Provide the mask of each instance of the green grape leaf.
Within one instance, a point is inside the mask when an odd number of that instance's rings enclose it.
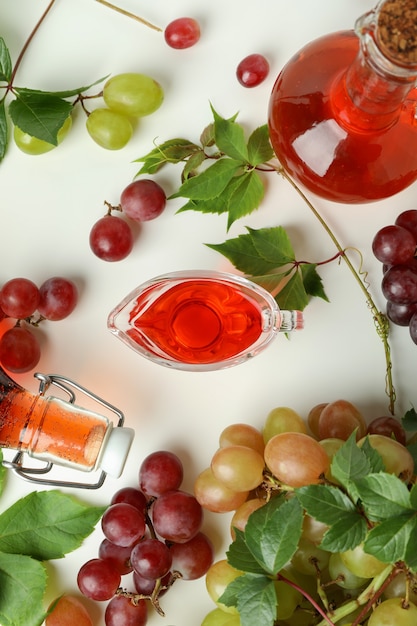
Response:
[[[366,520],[356,511],[351,513],[346,513],[325,532],[319,547],[324,550],[335,553],[353,549],[363,542],[366,536],[367,531]]]
[[[410,503],[413,508],[413,509],[417,510],[417,484],[413,484],[413,485],[410,491]]]
[[[319,484],[313,484],[296,489],[296,495],[302,506],[306,510],[308,514],[324,524],[331,525],[335,523],[346,513],[350,513],[355,511],[355,506],[351,499],[337,487]]]
[[[225,158],[216,161],[199,175],[185,180],[177,192],[171,195],[170,198],[183,197],[195,200],[204,200],[216,198],[223,192],[232,178],[241,170],[242,163],[233,159]]]
[[[249,138],[247,147],[248,149],[248,155],[249,163],[254,167],[264,163],[270,160],[275,156],[270,142],[268,126],[264,125],[259,127],[253,131]]]
[[[8,143],[8,126],[5,107],[4,100],[0,104],[0,162],[4,158],[6,151]]]
[[[417,573],[417,552],[416,548],[417,542],[417,524],[415,524],[411,530],[407,546],[404,557],[405,562],[410,569],[415,573]]]
[[[413,510],[411,506],[410,498],[410,494],[407,487],[397,476],[383,472],[371,474],[356,481],[355,486],[363,508],[369,520],[373,521],[382,522],[388,519],[406,514]]]
[[[40,560],[45,560],[61,558],[67,553],[79,547],[86,536],[92,532],[95,525],[105,511],[105,507],[92,507],[85,505],[73,497],[54,490],[41,492],[33,492],[16,502],[0,515],[0,551],[12,554],[24,554]]]
[[[247,227],[248,232],[260,257],[276,268],[295,262],[295,254],[290,240],[284,228],[279,226],[270,228],[254,229]]]
[[[4,81],[8,83],[10,82],[12,75],[12,64],[10,54],[5,42],[1,36],[0,38],[0,81]]]
[[[317,265],[312,263],[304,263],[299,266],[301,271],[304,288],[306,292],[309,296],[319,297],[328,302],[330,302],[324,290],[322,280],[316,269]]]
[[[417,413],[413,406],[412,408],[407,411],[404,415],[401,421],[402,425],[406,431],[411,432],[417,431]]]
[[[0,553],[0,625],[5,626],[40,626],[46,617],[43,608],[43,598],[46,590],[47,576],[44,564],[25,555]]]
[[[200,136],[200,141],[203,147],[211,147],[216,144],[215,143],[215,131],[214,122],[212,122],[206,126],[203,130]]]
[[[331,472],[334,478],[340,482],[347,490],[350,494],[353,500],[356,500],[358,496],[355,489],[355,481],[360,479],[375,471],[381,471],[381,462],[380,455],[373,449],[369,446],[364,445],[360,448],[356,442],[356,430],[339,449],[333,457],[331,465]]]
[[[286,500],[278,497],[271,500],[268,504],[253,512],[249,518],[245,527],[245,541],[252,554],[266,572],[276,575],[283,566],[290,560],[297,548],[301,534],[303,514],[300,504],[296,498]]]
[[[277,614],[277,602],[274,582],[267,576],[248,573],[237,578],[228,585],[224,593],[220,596],[219,601],[228,606],[236,606],[239,613],[241,624],[243,626],[252,626],[255,624],[262,624],[262,626],[273,626],[275,622]]]
[[[231,119],[226,119],[217,114],[212,106],[212,110],[214,118],[214,133],[215,143],[220,151],[232,159],[235,159],[244,163],[248,161],[248,152],[243,127],[234,121],[236,116]]]
[[[304,310],[308,303],[309,299],[304,287],[303,281],[300,272],[294,271],[291,275],[290,279],[285,282],[283,286],[276,295],[275,298],[281,310]]]
[[[245,172],[239,176],[232,179],[225,191],[228,197],[228,212],[229,214],[227,228],[229,229],[232,224],[238,219],[254,211],[260,204],[264,195],[264,187],[258,173],[253,170]]]
[[[145,163],[137,173],[136,176],[146,173],[151,174],[155,173],[164,165],[168,163],[178,163],[201,151],[200,147],[187,139],[179,138],[174,138],[158,145],[144,156],[134,160],[135,163]]]
[[[264,569],[255,558],[249,549],[246,543],[244,533],[235,527],[235,539],[230,545],[226,554],[228,562],[236,569],[245,572],[264,574]]]
[[[80,94],[87,91],[92,87],[102,82],[108,78],[108,75],[107,75],[88,85],[66,90],[56,91],[47,91],[22,87],[14,87],[14,92],[20,95],[25,96],[51,96],[64,99],[72,97]]]
[[[215,250],[227,258],[236,268],[249,276],[256,278],[267,274],[277,268],[288,264],[294,261],[294,253],[290,242],[288,236],[282,227],[276,227],[274,228],[266,228],[258,230],[247,228],[248,232],[247,234],[240,235],[236,238],[228,240],[221,244],[205,244],[209,247]]]
[[[370,442],[369,437],[366,437],[363,442],[360,448],[365,455],[368,460],[369,464],[369,472],[372,473],[382,472],[385,471],[385,467],[383,459],[380,453],[376,449],[371,446]]]
[[[186,163],[183,169],[182,176],[183,180],[187,179],[192,176],[198,175],[198,169],[206,159],[206,157],[203,151],[199,150],[190,155],[186,160]]]
[[[350,498],[338,488],[326,485],[309,485],[296,490],[296,495],[302,506],[310,516],[329,526],[319,547],[330,552],[341,552],[355,547],[362,542],[366,535],[366,523]]]
[[[364,550],[379,560],[385,563],[394,563],[405,559],[407,554],[409,554],[410,542],[415,539],[415,531],[417,523],[415,512],[412,512],[407,515],[402,515],[383,521],[369,531],[368,535],[364,543]],[[412,550],[416,551],[416,545],[414,542]]]
[[[25,133],[57,146],[57,136],[58,132],[72,111],[72,104],[63,99],[53,95],[30,94],[21,94],[17,95],[16,99],[11,102],[9,106],[9,112],[13,122],[17,126]]]
[[[414,466],[417,467],[417,442],[413,443],[412,443],[406,446],[408,451],[411,455],[414,461]]]

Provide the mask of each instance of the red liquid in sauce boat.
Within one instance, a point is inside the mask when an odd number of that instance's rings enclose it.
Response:
[[[131,347],[143,355],[162,364],[183,369],[217,369],[236,364],[258,353],[281,330],[288,331],[302,326],[302,316],[300,312],[280,311],[273,297],[262,288],[243,278],[216,272],[177,272],[148,281],[131,294],[109,315],[109,328]]]

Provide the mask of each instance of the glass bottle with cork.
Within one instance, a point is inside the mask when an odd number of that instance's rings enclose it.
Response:
[[[292,178],[317,196],[340,203],[365,203],[389,197],[405,189],[417,179],[417,88],[417,4],[415,0],[383,0],[375,8],[358,19],[354,29],[326,35],[308,44],[285,65],[276,80],[269,103],[269,126],[272,145],[279,161]]]

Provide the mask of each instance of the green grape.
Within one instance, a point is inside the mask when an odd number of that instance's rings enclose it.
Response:
[[[301,538],[296,551],[291,559],[291,563],[294,569],[302,574],[313,575],[317,572],[316,568],[322,571],[327,567],[330,557],[330,553],[321,549],[311,542],[305,539]]]
[[[241,445],[252,448],[261,454],[263,454],[265,446],[262,433],[256,428],[250,425],[243,423],[233,423],[226,427],[221,433],[219,439],[219,447],[223,448],[230,445]]]
[[[327,525],[317,520],[313,517],[305,513],[303,520],[302,533],[302,537],[316,545],[319,545],[322,541],[323,537],[325,533],[329,528]]]
[[[267,416],[263,430],[263,434],[264,442],[266,443],[275,435],[285,432],[296,432],[307,433],[306,424],[298,413],[291,408],[282,406],[283,407],[277,407],[271,410]]]
[[[368,626],[415,626],[417,623],[417,606],[410,602],[406,608],[403,608],[403,599],[397,598],[393,598],[384,601],[375,608],[368,621]]]
[[[201,626],[226,626],[226,624],[229,626],[230,620],[237,619],[236,626],[239,626],[240,622],[239,616],[231,616],[230,612],[226,612],[217,607],[213,610],[208,613],[201,624]],[[230,625],[232,626],[233,622]]]
[[[212,564],[207,572],[205,581],[207,590],[210,597],[217,605],[221,609],[225,612],[230,614],[237,615],[237,608],[233,606],[227,606],[217,600],[223,594],[227,586],[240,575],[242,575],[242,572],[234,568],[228,563],[226,559],[222,559]]]
[[[363,587],[370,579],[353,574],[346,566],[343,562],[339,554],[335,553],[330,555],[329,564],[329,571],[331,579],[335,581],[337,585],[345,589],[353,590]]]
[[[38,155],[46,153],[57,147],[56,145],[37,138],[21,130],[18,126],[14,126],[13,132],[13,136],[16,146],[25,153],[31,155]],[[72,117],[69,115],[60,129],[57,134],[57,139],[58,145],[64,140],[72,126]]]
[[[329,458],[330,464],[328,471],[325,474],[326,479],[337,485],[340,485],[340,482],[335,479],[332,474],[331,469],[331,463],[335,454],[339,449],[345,442],[339,438],[328,438],[320,440],[320,444],[325,450]]]
[[[265,500],[261,498],[252,498],[247,500],[237,508],[232,517],[230,524],[230,530],[232,539],[234,540],[236,534],[234,530],[236,528],[243,532],[246,526],[247,521],[252,512],[260,508],[266,504]]]
[[[409,482],[413,475],[414,471],[414,460],[407,448],[393,438],[377,434],[370,434],[358,441],[358,445],[362,446],[365,440],[368,440],[372,448],[376,449],[381,456],[385,467],[386,472],[394,474],[405,482]]]
[[[284,620],[292,616],[296,608],[302,602],[302,594],[297,590],[286,582],[281,580],[276,580],[274,583],[277,600],[277,618]],[[294,583],[299,584],[295,576],[288,570],[285,568],[279,572],[282,576]]]
[[[162,104],[164,97],[163,89],[159,83],[147,75],[135,73],[125,73],[114,76],[105,83],[103,90],[103,97],[106,104],[112,110],[125,115],[136,117],[140,117],[148,115],[157,110]]]
[[[407,591],[407,576],[405,572],[401,572],[385,587],[383,597],[386,599],[398,597],[405,598]],[[408,594],[409,600],[416,604],[417,604],[417,581],[415,579],[411,579],[409,585]]]
[[[259,486],[263,482],[264,461],[263,456],[251,448],[244,446],[236,445],[232,445],[218,449],[213,456],[211,463],[211,468],[215,477],[230,489],[237,492],[250,491]]]
[[[133,133],[133,129],[130,120],[124,115],[112,110],[104,108],[99,108],[91,112],[87,119],[86,125],[88,133],[97,144],[106,149],[113,150],[118,150],[124,147],[130,139]]]
[[[357,576],[365,578],[372,578],[382,572],[386,565],[371,555],[365,552],[362,544],[356,547],[352,550],[348,550],[339,554],[343,564],[351,571],[351,572]]]

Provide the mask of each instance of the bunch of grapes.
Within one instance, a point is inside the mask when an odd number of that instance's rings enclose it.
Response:
[[[416,256],[417,238],[417,210],[413,209],[400,213],[394,223],[380,229],[376,234],[372,243],[372,249],[375,256],[383,265],[382,292],[387,301],[386,313],[388,318],[396,325],[408,327],[412,341],[417,344],[417,260]]]
[[[358,445],[362,445],[366,436],[371,446],[381,454],[387,473],[393,473],[408,484],[414,475],[414,459],[405,446],[406,436],[401,422],[390,416],[378,416],[367,425],[360,411],[346,399],[319,404],[311,409],[306,421],[290,407],[277,407],[268,414],[262,430],[246,424],[238,423],[227,426],[220,434],[219,447],[212,457],[211,464],[196,479],[194,491],[196,498],[204,508],[215,513],[232,513],[230,524],[230,538],[235,539],[236,529],[243,532],[249,516],[283,488],[290,491],[295,488],[329,481],[333,484],[338,484],[331,473],[331,458],[355,430]],[[281,572],[275,584],[279,619],[276,626],[312,626],[320,621],[313,608],[300,591],[305,590],[319,605],[321,601],[317,576],[328,595],[329,602],[336,607],[360,593],[371,579],[387,566],[365,551],[360,547],[340,553],[331,553],[319,547],[327,526],[305,513],[302,534],[296,552]],[[203,619],[202,626],[240,626],[241,622],[236,608],[224,605],[219,599],[229,584],[242,573],[230,565],[226,559],[215,560],[206,575],[207,592],[217,606]],[[413,620],[417,620],[417,606],[411,605],[412,610],[398,613],[408,584],[403,576],[385,589],[382,602],[369,620],[369,626],[380,626],[384,624],[415,624],[417,621],[401,621],[406,616]],[[413,592],[409,599],[417,603],[417,594]],[[292,582],[295,586],[289,586],[282,578]],[[352,623],[356,615],[349,614]],[[393,621],[382,621],[388,617]]]
[[[211,541],[201,530],[203,519],[203,509],[193,494],[181,489],[183,478],[183,465],[178,456],[168,451],[163,450],[152,453],[144,459],[140,467],[138,487],[125,487],[116,492],[102,518],[102,529],[104,538],[99,547],[98,557],[88,561],[80,568],[77,580],[80,591],[88,598],[99,601],[108,601],[105,613],[105,626],[115,626],[122,623],[143,626],[147,622],[148,606],[151,605],[162,615],[159,598],[170,588],[176,579],[193,580],[204,576],[213,562],[214,551]],[[124,591],[121,587],[121,579],[130,574],[134,592]]]
[[[150,76],[140,73],[131,72],[115,75],[106,81],[102,90],[98,94],[90,95],[79,94],[74,102],[73,108],[79,101],[87,116],[86,127],[89,136],[100,146],[109,150],[119,150],[126,146],[133,134],[133,121],[153,113],[162,105],[164,98],[164,92],[162,86]],[[47,153],[62,143],[72,127],[72,117],[70,113],[57,133],[57,144],[42,140],[22,130],[18,126],[14,126],[13,135],[15,143],[19,149],[27,154],[36,155]],[[85,105],[86,100],[96,100],[102,98],[104,106],[98,107],[90,112]]]
[[[94,224],[90,232],[89,242],[91,250],[100,259],[111,262],[122,260],[130,254],[134,244],[134,233],[128,221],[120,218],[120,214],[124,215],[130,220],[137,223],[153,220],[164,211],[166,204],[166,195],[161,186],[151,179],[142,179],[130,183],[121,193],[119,205],[113,206],[106,202],[108,209],[107,213]],[[117,217],[113,212],[119,212]]]
[[[24,373],[34,368],[39,361],[41,353],[40,343],[32,329],[38,326],[44,320],[57,321],[66,318],[74,309],[78,300],[78,291],[74,282],[66,278],[56,276],[48,279],[39,287],[31,280],[20,277],[11,279],[2,285],[0,292],[0,319],[11,318],[17,322],[0,336],[0,364],[6,369],[15,373]]]

